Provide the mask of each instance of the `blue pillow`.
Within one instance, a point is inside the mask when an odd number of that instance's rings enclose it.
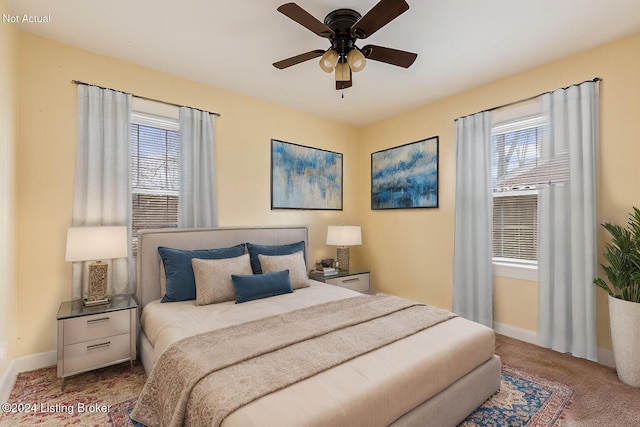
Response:
[[[289,269],[277,272],[260,274],[261,275],[231,275],[236,295],[236,304],[258,299],[265,298],[282,294],[293,292],[289,276]]]
[[[250,255],[250,260],[252,268],[254,274],[262,274],[262,270],[258,255],[262,254],[263,255],[273,256],[282,255],[288,255],[302,251],[303,253],[303,258],[306,259],[305,254],[305,246],[304,241],[299,241],[301,242],[281,245],[262,245],[247,243],[247,248]]]
[[[166,293],[160,302],[171,302],[193,300],[196,298],[196,292],[195,279],[191,261],[193,258],[204,259],[217,259],[234,258],[243,255],[245,251],[245,244],[240,244],[232,247],[212,249],[190,250],[182,250],[164,247],[158,247],[158,251],[163,261],[166,277]]]

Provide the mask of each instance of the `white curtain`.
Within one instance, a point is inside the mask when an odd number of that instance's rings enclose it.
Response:
[[[185,107],[180,107],[180,132],[181,136],[180,155],[180,192],[178,222],[179,227],[186,228],[203,228],[217,226],[216,194],[214,148],[214,119],[211,113]]]
[[[493,207],[491,177],[491,115],[488,111],[456,119],[456,180],[453,297],[453,311],[466,318],[492,327],[492,305],[493,283],[492,260],[492,211]]]
[[[80,84],[78,88],[78,139],[72,219],[72,226],[96,226],[126,225],[130,228],[131,195],[130,188],[130,135],[131,95],[111,90]],[[134,265],[130,257],[109,261],[108,288],[108,294],[129,293],[134,291]],[[72,297],[76,299],[85,296],[87,291],[88,262],[74,262],[73,270]]]
[[[567,183],[547,186],[541,190],[539,208],[540,235],[539,240],[539,272],[538,337],[540,345],[592,360],[597,360],[595,293],[593,281],[597,274],[596,163],[598,132],[598,87],[596,82],[587,82],[541,96],[550,118],[550,128],[549,137],[542,140],[542,159],[553,162],[555,157],[569,151],[569,179]]]

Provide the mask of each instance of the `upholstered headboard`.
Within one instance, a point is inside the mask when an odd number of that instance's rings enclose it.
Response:
[[[265,245],[277,245],[304,241],[307,266],[311,265],[309,258],[308,233],[307,227],[223,227],[210,229],[178,229],[144,230],[139,232],[137,266],[136,298],[140,308],[144,308],[147,303],[161,298],[161,260],[157,248],[163,246],[172,248],[189,250],[194,249],[206,249],[228,247],[247,242]]]

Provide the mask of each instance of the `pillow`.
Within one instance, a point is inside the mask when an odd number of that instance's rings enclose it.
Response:
[[[276,272],[257,275],[232,275],[231,277],[236,296],[235,300],[236,304],[258,299],[265,298],[282,294],[293,292],[289,276],[289,271],[285,270]]]
[[[304,288],[309,286],[303,252],[298,252],[288,255],[270,256],[261,254],[258,256],[263,272],[268,273],[285,270],[289,270],[290,281],[293,289],[297,289]]]
[[[196,293],[195,280],[191,262],[192,258],[209,259],[219,259],[237,257],[244,254],[245,246],[243,243],[232,247],[212,249],[190,250],[182,250],[164,247],[158,247],[158,251],[162,259],[164,267],[166,279],[166,292],[161,302],[170,302],[192,300],[196,298]]]
[[[249,243],[246,244],[251,258],[251,264],[254,274],[261,274],[262,272],[261,266],[258,257],[259,254],[268,255],[286,255],[301,251],[304,253],[305,249],[304,241],[299,241],[301,242],[281,245],[260,245]]]
[[[236,297],[231,275],[251,275],[252,271],[249,260],[249,255],[245,254],[239,257],[222,259],[192,259],[192,264],[195,278],[196,294],[196,305],[204,305],[228,301],[233,301]]]

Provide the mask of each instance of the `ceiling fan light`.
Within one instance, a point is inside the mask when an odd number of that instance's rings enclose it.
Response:
[[[364,55],[358,49],[354,47],[347,55],[347,61],[350,67],[353,72],[358,72],[365,68],[366,64],[366,60]]]
[[[334,49],[329,49],[324,53],[320,59],[319,63],[322,70],[328,73],[333,72],[336,67],[339,58],[337,53]]]
[[[341,81],[345,82],[350,80],[350,69],[347,63],[341,62],[336,65],[335,72],[335,80],[339,82]]]

